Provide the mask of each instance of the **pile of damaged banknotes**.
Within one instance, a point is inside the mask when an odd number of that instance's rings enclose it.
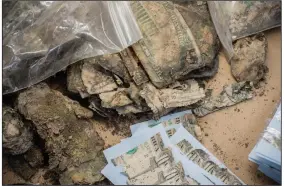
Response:
[[[245,185],[242,181],[229,170],[200,143],[193,135],[191,121],[193,115],[190,110],[181,112],[165,116],[157,121],[152,120],[136,124],[131,126],[132,137],[120,141],[122,142],[103,151],[108,163],[101,173],[115,185]]]
[[[273,118],[270,122],[268,126],[265,130],[260,139],[256,145],[253,149],[249,156],[249,159],[259,165],[258,169],[266,175],[274,180],[279,183],[281,183],[281,104],[280,104]]]

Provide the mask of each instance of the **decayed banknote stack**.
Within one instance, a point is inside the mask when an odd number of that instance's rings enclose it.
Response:
[[[198,84],[195,78],[213,77],[217,72],[218,68],[218,60],[217,55],[219,51],[220,43],[208,10],[206,2],[201,3],[191,2],[185,2],[175,3],[168,1],[133,1],[130,4],[135,17],[143,35],[143,38],[133,45],[118,53],[85,59],[71,66],[68,70],[67,78],[68,86],[68,90],[76,94],[80,94],[82,98],[88,98],[90,103],[90,108],[103,116],[111,116],[111,112],[121,115],[136,114],[146,112],[153,113],[156,118],[160,117],[178,107],[188,106],[196,103],[205,97],[205,91],[203,87]]]
[[[101,173],[115,185],[245,185],[242,181],[229,170],[215,157],[196,139],[195,126],[192,120],[188,120],[192,111],[185,111],[162,117],[159,121],[151,120],[131,126],[132,137],[124,139],[118,144],[105,150],[104,153],[108,163]]]

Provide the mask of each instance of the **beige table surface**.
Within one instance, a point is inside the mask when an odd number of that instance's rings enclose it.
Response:
[[[268,42],[268,52],[266,62],[269,69],[266,84],[263,84],[262,87],[257,90],[258,94],[253,99],[211,114],[204,117],[198,120],[205,133],[209,133],[207,137],[206,135],[203,140],[204,145],[219,159],[248,185],[264,185],[275,184],[273,181],[257,172],[257,165],[248,160],[248,156],[251,151],[257,142],[261,134],[268,123],[268,121],[273,115],[280,101],[281,93],[281,29],[279,28],[265,32]],[[222,89],[222,85],[235,82],[230,72],[230,67],[223,55],[220,55],[220,65],[218,74],[208,83],[208,88],[212,88],[214,93],[219,93]],[[265,93],[262,96],[261,92]]]

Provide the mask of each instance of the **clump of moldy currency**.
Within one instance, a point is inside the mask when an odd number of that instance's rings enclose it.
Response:
[[[187,75],[184,76],[183,79],[188,78],[209,78],[214,76],[218,71],[219,64],[219,60],[217,56],[220,48],[220,42],[209,12],[208,9],[207,2],[203,1],[174,1],[176,9],[178,10],[191,31],[196,43],[199,48],[201,56],[202,61],[205,65],[205,66],[192,71]]]
[[[83,60],[73,65],[69,68],[67,78],[68,86],[68,90],[74,93],[79,93],[84,98],[89,96],[90,108],[104,117],[109,116],[108,112],[112,113],[115,112],[121,115],[129,115],[143,113],[151,111],[154,118],[158,118],[168,113],[176,108],[191,105],[199,101],[205,97],[203,89],[199,87],[195,80],[189,79],[194,77],[198,78],[211,77],[217,73],[218,67],[218,60],[217,56],[220,46],[218,37],[213,24],[207,7],[207,3],[197,2],[178,3],[168,2],[132,2],[131,7],[144,38],[138,42],[118,53]]]
[[[160,89],[165,87],[173,83],[177,80],[187,76],[191,71],[207,66],[211,67],[219,50],[219,41],[209,14],[206,3],[199,5],[195,3],[188,3],[175,4],[171,2],[141,2],[136,1],[131,3],[132,9],[142,33],[144,37],[139,42],[135,43],[132,47],[139,60],[150,79],[153,85]]]
[[[3,137],[3,144],[4,152],[9,154],[16,155],[24,153],[33,146],[33,134],[29,126],[28,122],[23,122],[22,118],[21,117],[15,110],[10,107],[4,105],[3,110],[3,121],[2,125]]]
[[[117,73],[116,76],[110,76],[109,72],[113,70],[110,69],[116,64],[111,65],[111,63],[119,61],[115,55],[113,60],[109,55],[108,58],[95,58],[81,61],[79,66],[76,64],[68,70],[68,88],[71,92],[80,93],[80,96],[88,94],[90,104],[90,108],[99,114],[105,117],[108,116],[115,111],[120,115],[136,114],[151,111],[153,112],[155,118],[158,118],[166,114],[175,108],[193,104],[205,97],[204,91],[194,79],[179,82],[177,81],[167,87],[160,89],[156,88],[151,82],[146,82],[139,85],[131,81],[129,82],[124,82],[128,79],[125,73],[121,73],[119,74],[125,76],[118,81],[115,77],[120,77]],[[104,67],[100,66],[102,59],[106,62],[108,70],[104,69]],[[125,72],[122,68],[116,67],[115,72]],[[136,77],[138,82],[139,79]]]
[[[157,120],[160,116],[162,116],[168,113],[175,108],[189,105],[193,104],[197,102],[205,97],[205,94],[203,88],[200,88],[197,82],[193,80],[187,80],[189,81],[179,82],[175,82],[177,83],[172,85],[168,88],[162,89],[158,89],[153,85],[150,83],[145,84],[143,88],[140,92],[141,97],[144,98],[148,106],[150,107],[154,114],[154,116]]]
[[[281,26],[281,1],[232,1],[230,2],[224,2],[224,5],[228,5],[227,6],[224,11],[226,12],[224,15],[230,17],[229,22],[229,28],[231,32],[233,40],[251,35],[274,27]]]
[[[267,41],[264,34],[262,33],[249,37],[247,37],[237,40],[234,45],[234,52],[235,52],[234,56],[231,61],[231,71],[236,80],[240,82],[241,81],[252,81],[255,83],[259,82],[265,75],[265,74],[268,70],[267,66],[265,64],[267,49]]]
[[[223,91],[216,97],[208,97],[204,99],[200,106],[194,109],[193,112],[196,115],[200,117],[204,116],[218,110],[222,109],[226,107],[232,106],[236,104],[252,98],[253,97],[252,88],[252,82],[246,81],[244,82],[235,83],[223,87]]]
[[[100,156],[104,145],[103,141],[98,135],[89,119],[93,116],[93,113],[89,110],[80,106],[78,102],[72,100],[55,90],[50,89],[45,83],[40,83],[20,93],[17,102],[17,107],[21,114],[25,115],[25,118],[32,121],[39,135],[45,142],[45,147],[49,157],[49,169],[57,168],[63,173],[60,178],[61,184],[92,184],[103,179],[103,177],[100,172],[105,165],[105,160]],[[82,170],[82,165],[84,166]]]
[[[31,167],[35,168],[39,168],[44,165],[44,156],[41,149],[39,149],[39,147],[35,145],[33,146],[24,154],[23,155],[25,159]]]

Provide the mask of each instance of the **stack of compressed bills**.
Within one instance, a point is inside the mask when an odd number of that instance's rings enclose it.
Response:
[[[108,162],[107,166],[102,170],[102,174],[107,178],[115,185],[243,185],[244,183],[229,170],[204,147],[195,137],[193,121],[191,111],[186,111],[166,116],[157,121],[152,120],[131,126],[132,137],[123,140],[118,144],[103,151]]]
[[[270,122],[268,126],[265,130],[260,139],[256,145],[253,149],[249,156],[249,160],[259,165],[258,169],[266,175],[274,180],[279,183],[281,183],[281,104],[280,104],[273,118]]]

